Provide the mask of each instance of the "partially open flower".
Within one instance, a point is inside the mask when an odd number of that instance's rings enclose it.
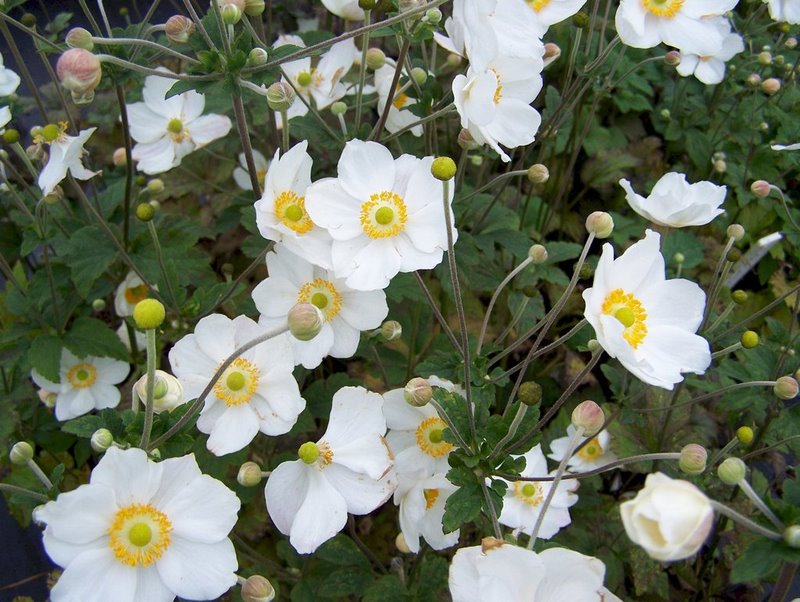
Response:
[[[183,387],[176,377],[162,370],[155,370],[154,399],[154,412],[159,413],[165,411],[170,411],[187,401],[183,393]],[[134,385],[133,391],[143,406],[146,402],[147,376],[145,373]]]
[[[56,66],[57,75],[63,87],[71,92],[75,102],[79,104],[92,101],[94,95],[94,91],[101,81],[102,73],[100,61],[94,54],[82,48],[71,48],[61,55]]]

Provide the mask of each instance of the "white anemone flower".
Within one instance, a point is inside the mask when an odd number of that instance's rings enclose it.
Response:
[[[45,196],[49,195],[66,176],[68,171],[75,179],[84,181],[98,175],[101,171],[92,171],[84,167],[82,160],[84,152],[84,145],[97,128],[93,127],[79,132],[78,136],[70,136],[66,134],[66,124],[45,126],[59,129],[57,136],[49,142],[49,158],[47,164],[40,172],[37,183]]]
[[[347,143],[338,163],[338,178],[326,178],[311,184],[306,193],[306,208],[313,222],[328,230],[333,239],[332,260],[335,276],[346,279],[347,285],[356,290],[373,290],[385,288],[397,273],[433,268],[441,262],[447,241],[441,182],[431,175],[432,156],[421,159],[406,154],[395,160],[387,148],[377,143],[352,140]],[[453,189],[449,186],[448,211],[452,201]],[[454,240],[458,234],[454,226],[452,232]]]
[[[617,460],[617,456],[610,450],[611,434],[606,430],[602,430],[592,438],[576,453],[569,458],[567,465],[574,472],[584,472],[596,469]],[[567,436],[553,440],[550,445],[551,453],[547,456],[557,462],[561,462],[575,433],[575,427],[570,424],[567,428]],[[588,438],[582,437],[579,443],[583,443]]]
[[[292,307],[299,303],[311,303],[320,309],[325,320],[319,333],[312,340],[302,341],[290,335],[296,362],[308,369],[313,369],[321,363],[324,357],[349,358],[356,352],[360,339],[360,332],[379,327],[388,314],[388,309],[385,294],[382,290],[372,291],[356,291],[347,286],[343,280],[335,278],[331,272],[314,265],[295,255],[286,246],[278,245],[275,251],[268,254],[266,260],[269,276],[253,290],[252,297],[261,315],[260,324],[268,328],[276,327],[285,322]]]
[[[456,75],[452,84],[455,105],[461,118],[462,127],[468,129],[475,141],[481,144],[489,144],[500,156],[504,162],[510,162],[510,157],[499,145],[512,149],[532,143],[542,121],[538,111],[530,105],[542,89],[542,76],[543,62],[541,58],[528,59],[496,57],[483,72],[470,67],[466,75]]]
[[[419,480],[399,484],[394,496],[395,503],[399,505],[399,523],[406,544],[411,552],[418,553],[420,548],[419,540],[421,536],[434,550],[441,550],[458,544],[459,530],[444,534],[442,522],[446,500],[458,489],[442,474]]]
[[[244,190],[252,190],[252,183],[249,174],[246,158],[244,153],[240,153],[238,157],[240,165],[235,168],[233,172],[233,177],[236,184]],[[256,170],[256,176],[262,189],[264,188],[265,179],[269,168],[270,163],[260,151],[253,149],[253,159]]]
[[[403,92],[395,93],[386,120],[385,127],[388,132],[394,133],[416,122],[420,119],[408,109],[417,103],[416,99],[410,97]],[[374,72],[375,87],[378,95],[378,111],[382,114],[389,99],[389,94],[396,67],[395,60],[387,59],[385,64]],[[422,125],[416,125],[409,130],[413,135],[418,137],[422,135],[423,131]]]
[[[605,243],[594,277],[593,286],[582,293],[586,304],[584,315],[594,329],[599,343],[610,356],[617,358],[626,369],[639,379],[649,384],[671,390],[675,384],[683,380],[682,374],[688,372],[703,374],[710,364],[711,356],[708,341],[695,334],[702,321],[706,299],[705,294],[697,284],[684,279],[665,280],[665,263],[659,249],[660,234],[647,229],[645,238],[635,243],[615,260],[612,245]]]
[[[188,401],[184,394],[182,386],[177,378],[167,372],[157,369],[155,371],[153,399],[153,408],[155,413],[160,413],[165,411],[169,412]],[[146,392],[148,379],[146,373],[133,385],[133,397],[146,408]]]
[[[295,423],[305,404],[292,373],[295,364],[287,333],[263,342],[236,358],[220,377],[207,397],[197,423],[198,430],[210,435],[206,445],[212,453],[219,456],[240,450],[250,443],[259,432],[272,436],[287,433]],[[169,358],[173,373],[178,377],[187,399],[197,398],[210,381],[221,364],[239,347],[263,333],[264,329],[246,316],[239,316],[232,320],[220,314],[212,314],[199,321],[193,333],[185,336],[170,350]]]
[[[9,106],[2,106],[0,109],[0,130],[6,126],[11,120],[12,116]]]
[[[684,53],[691,53],[703,56],[713,56],[720,51],[724,37],[711,17],[717,17],[734,8],[739,0],[620,0],[615,19],[617,33],[624,44],[638,48],[651,48],[662,42],[679,49]]]
[[[114,303],[115,311],[119,317],[123,317],[132,316],[135,305],[148,297],[149,288],[134,271],[129,271],[122,283],[116,288]]]
[[[771,149],[778,151],[789,151],[800,150],[800,143],[793,143],[795,144],[783,145],[775,144],[771,145]]]
[[[800,4],[795,0],[762,0],[768,4],[770,17],[776,21],[784,21],[791,24],[796,24],[800,23]]]
[[[36,370],[32,369],[31,376],[36,385],[56,394],[55,407],[56,420],[63,421],[78,417],[95,409],[113,408],[119,404],[121,395],[117,385],[125,380],[130,370],[130,366],[126,362],[106,357],[88,356],[80,359],[64,347],[61,353],[59,373],[60,383],[55,383],[47,379]]]
[[[127,326],[124,322],[117,328],[116,333],[120,340],[128,351],[132,351],[131,343]],[[146,337],[145,333],[139,330],[133,329],[136,346],[137,350],[144,350],[146,347]]]
[[[20,76],[12,70],[4,66],[4,60],[1,52],[0,55],[0,97],[8,96],[15,93],[20,84]]]
[[[501,524],[531,535],[541,513],[544,501],[552,488],[552,483],[547,481],[510,481],[504,499],[502,511],[498,519]],[[550,539],[562,528],[570,524],[571,520],[568,509],[578,501],[578,497],[574,492],[578,486],[578,480],[568,479],[559,483],[553,498],[545,513],[537,537],[543,539]],[[526,461],[526,466],[519,476],[532,478],[551,476],[555,473],[548,473],[546,460],[539,444],[523,455]]]
[[[264,184],[262,197],[255,204],[257,226],[263,238],[281,243],[295,254],[315,264],[327,269],[331,268],[331,250],[332,240],[327,231],[313,223],[306,210],[306,191],[311,183],[312,158],[307,152],[308,141],[301,141],[281,156],[280,149],[276,150],[272,163],[273,168],[268,171]]]
[[[725,63],[744,50],[744,42],[740,35],[732,32],[730,24],[726,18],[720,17],[713,19],[723,36],[722,45],[719,51],[711,55],[702,55],[685,52],[681,54],[681,60],[676,69],[679,74],[685,77],[693,75],[700,81],[708,85],[719,84],[724,78],[726,67]]]
[[[48,555],[65,570],[50,593],[52,602],[104,602],[110,600],[130,602],[171,602],[177,595],[184,599],[199,600],[217,599],[236,583],[237,558],[228,534],[236,523],[240,503],[236,495],[218,480],[202,474],[193,455],[153,462],[138,448],[123,450],[111,447],[92,472],[89,482],[34,510],[34,519],[45,524],[43,542]]]
[[[203,115],[205,96],[192,90],[167,98],[167,94],[175,80],[165,77],[153,75],[146,77],[143,92],[143,101],[127,105],[131,136],[137,142],[132,151],[133,158],[137,162],[137,169],[147,174],[158,174],[178,166],[186,155],[228,134],[232,126],[230,119],[226,116],[213,114]],[[167,72],[164,68],[158,69]]]
[[[533,10],[537,18],[545,29],[574,15],[581,9],[587,0],[524,0],[527,5]]]
[[[299,460],[282,463],[273,470],[267,481],[265,492],[267,510],[276,527],[284,534],[289,536],[291,545],[301,554],[311,553],[343,528],[347,520],[347,514],[362,515],[373,511],[390,497],[395,487],[392,471],[392,457],[383,437],[386,427],[381,408],[382,400],[380,396],[361,387],[343,387],[333,397],[328,429],[317,443],[307,442],[298,449]]]
[[[332,13],[337,16],[347,20],[360,21],[364,19],[364,12],[362,8],[360,8],[358,0],[322,0],[322,4]]]
[[[671,172],[661,177],[654,186],[649,196],[645,198],[634,191],[628,180],[623,179],[618,182],[626,193],[626,200],[635,212],[656,224],[675,228],[705,225],[724,212],[720,207],[725,200],[727,188],[708,181],[703,181],[693,184],[688,183],[684,174]]]

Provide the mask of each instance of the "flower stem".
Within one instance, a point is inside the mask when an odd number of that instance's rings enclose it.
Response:
[[[777,541],[782,539],[781,534],[777,533],[758,524],[748,518],[725,505],[715,500],[711,500],[712,507],[716,511],[737,523],[769,539]]]
[[[716,358],[724,356],[734,352],[742,348],[741,342],[737,342],[727,347],[722,349],[711,354],[712,359],[716,359]]]
[[[465,441],[446,412],[434,399],[429,401],[430,405],[434,408],[441,419],[444,420],[456,439],[460,447],[465,450],[469,449]]]
[[[738,482],[738,485],[745,494],[756,507],[772,522],[775,527],[781,531],[785,530],[785,526],[783,523],[772,511],[755,491],[746,479],[743,479]]]
[[[483,495],[492,524],[496,539],[502,539],[502,533],[496,511],[492,502],[490,493],[484,480],[481,480],[481,486]]]
[[[31,459],[26,462],[28,468],[32,471],[37,478],[45,487],[47,491],[53,490],[54,485],[47,476],[38,465],[35,460]]]
[[[50,499],[45,495],[32,491],[22,487],[4,483],[0,483],[0,491],[5,491],[11,494],[17,494],[32,498],[42,502],[46,502]]]
[[[289,151],[290,144],[289,127],[290,127],[287,110],[280,111],[282,127],[282,151],[284,154]]]
[[[366,74],[366,67],[369,38],[369,29],[362,36],[361,60],[359,72],[358,87],[356,91],[355,126],[356,136],[361,124],[362,114],[362,107],[363,89],[365,84]],[[370,26],[371,10],[364,9],[364,26]]]
[[[562,476],[562,480],[586,478],[607,472],[626,465],[639,462],[647,462],[669,460],[680,460],[681,454],[678,452],[664,452],[658,453],[643,454],[632,456],[615,461],[598,468],[584,472],[566,474]],[[555,476],[540,477],[523,477],[516,475],[501,473],[494,473],[494,476],[505,479],[514,481],[539,482],[549,482],[554,481]]]
[[[423,293],[437,320],[453,346],[463,358],[464,353],[462,348],[451,328],[439,309],[422,277],[419,273],[419,271],[415,271],[414,274]]]
[[[368,141],[379,137],[383,131],[389,112],[393,106],[391,101],[394,97],[401,75],[404,62],[410,47],[410,39],[404,38],[397,60],[395,71],[388,91],[386,103],[378,121],[368,137]]]
[[[157,231],[152,221],[148,221],[148,227],[153,243],[156,257],[163,279],[164,279],[168,294],[173,307],[176,313],[180,314],[180,306],[175,295],[171,280],[168,273],[164,262],[162,249],[159,240]]]
[[[527,257],[504,278],[495,290],[487,308],[480,332],[476,349],[476,355],[480,354],[491,314],[497,299],[505,286],[519,273],[532,263],[533,259],[531,257]]]
[[[198,65],[199,61],[191,57],[170,48],[149,40],[130,38],[113,38],[93,37],[92,40],[95,44],[111,46],[118,45],[136,45],[149,48],[166,53],[188,63]]]
[[[126,163],[126,172],[125,193],[123,205],[123,248],[128,249],[129,236],[130,212],[131,198],[134,174],[134,167],[132,157],[132,144],[129,126],[129,120],[122,86],[116,84],[115,89],[119,107],[122,125]]]
[[[715,270],[713,279],[709,291],[706,307],[704,313],[703,320],[697,332],[702,332],[708,320],[722,282],[722,272],[727,260],[727,256],[735,241],[734,237],[729,237]]]
[[[143,431],[139,446],[147,452],[153,424],[154,406],[155,375],[156,365],[156,331],[153,327],[145,331],[146,339],[146,384],[145,391],[146,395]]]
[[[254,158],[243,102],[241,94],[238,93],[233,95],[232,101],[237,127],[245,158],[251,183],[254,198],[257,200],[261,198],[261,187]]]

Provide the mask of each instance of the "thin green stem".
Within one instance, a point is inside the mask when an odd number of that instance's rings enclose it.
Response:
[[[170,276],[166,268],[164,261],[162,248],[159,239],[157,230],[152,221],[147,222],[149,232],[151,236],[158,265],[166,286],[168,295],[174,311],[180,315],[180,305],[177,300]]]
[[[397,60],[395,71],[387,94],[387,101],[381,114],[378,121],[369,135],[368,140],[373,140],[379,137],[383,130],[390,111],[393,105],[389,99],[393,99],[400,79],[404,62],[410,47],[410,39],[404,38]]]
[[[782,535],[764,527],[756,523],[748,518],[725,505],[715,500],[711,500],[711,504],[715,511],[758,534],[775,541],[782,539]]]
[[[583,472],[566,474],[562,476],[562,480],[587,478],[601,474],[629,464],[644,462],[649,462],[671,460],[680,461],[681,454],[678,452],[663,452],[659,453],[655,453],[636,455],[620,459],[595,469]],[[555,480],[555,476],[531,477],[523,477],[516,475],[495,472],[494,476],[506,479],[512,481],[537,482],[551,482]]]
[[[492,502],[488,487],[483,479],[481,482],[481,487],[485,502],[496,538],[498,539],[502,539],[502,532],[496,511]]]
[[[476,355],[480,355],[488,324],[494,306],[500,294],[504,288],[512,279],[534,261],[531,257],[527,257],[523,261],[506,276],[496,288],[490,301],[481,327],[476,349]]]
[[[738,383],[724,387],[715,391],[710,392],[681,403],[672,405],[672,404],[659,408],[636,408],[635,411],[642,413],[646,413],[661,412],[665,411],[670,412],[675,409],[687,406],[716,397],[724,393],[741,388],[764,386],[774,387],[776,381],[749,381],[751,382]]]
[[[447,413],[445,411],[435,400],[431,400],[429,403],[436,411],[439,417],[445,422],[457,441],[458,445],[464,450],[468,452],[469,448],[460,432],[456,429],[454,424]]]
[[[47,476],[38,465],[34,459],[29,459],[26,464],[28,468],[32,471],[39,481],[43,484],[47,491],[53,490],[54,485]]]
[[[781,532],[785,529],[785,525],[772,511],[755,491],[747,480],[743,479],[737,483],[739,487],[748,498],[770,521]]]
[[[363,34],[361,41],[362,45],[361,52],[361,61],[359,69],[358,88],[356,92],[355,125],[355,131],[358,132],[360,128],[362,116],[362,104],[363,92],[366,76],[368,44],[369,44],[369,30]],[[369,27],[372,10],[364,9],[364,25]]]
[[[122,86],[116,84],[115,89],[121,117],[126,161],[126,174],[125,189],[123,205],[123,247],[127,250],[129,241],[131,203],[131,199],[134,175],[134,168],[132,156],[132,142],[130,134],[130,125]]]
[[[156,358],[156,331],[154,328],[146,329],[146,384],[145,388],[146,394],[145,403],[144,424],[139,446],[143,450],[148,451],[153,423],[154,411],[154,401]]]
[[[711,354],[712,359],[714,359],[727,355],[736,351],[742,348],[741,342],[737,342],[727,347],[722,349]]]
[[[414,274],[420,288],[437,320],[453,346],[463,358],[464,352],[459,342],[454,333],[439,309],[428,288],[419,272],[415,270]]]
[[[108,46],[121,45],[128,45],[145,47],[166,53],[185,62],[196,65],[201,64],[198,60],[161,44],[149,40],[132,38],[113,38],[93,37],[92,40],[95,44]]]
[[[10,494],[16,494],[25,496],[41,502],[46,502],[50,501],[47,496],[27,489],[22,487],[4,483],[0,483],[0,491],[4,491]]]
[[[232,101],[237,127],[245,158],[255,201],[261,198],[261,184],[259,180],[254,158],[243,102],[241,94],[233,94]]]

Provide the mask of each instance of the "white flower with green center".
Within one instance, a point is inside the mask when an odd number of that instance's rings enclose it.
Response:
[[[704,373],[711,361],[709,345],[705,339],[695,334],[702,321],[706,299],[705,294],[697,284],[684,279],[666,280],[664,259],[660,252],[660,234],[647,229],[645,238],[635,243],[616,260],[611,244],[605,244],[594,277],[593,286],[582,293],[586,305],[584,315],[595,331],[597,340],[609,355],[618,359],[622,365],[636,377],[649,384],[671,390],[675,384],[683,380],[683,372]]]
[[[120,317],[132,316],[135,305],[148,297],[149,289],[148,285],[144,283],[138,275],[131,271],[125,277],[122,283],[119,284],[115,292],[114,306],[116,314]]]
[[[311,303],[320,309],[324,317],[322,329],[315,337],[307,341],[301,341],[290,335],[296,362],[309,369],[317,367],[324,357],[349,358],[355,353],[359,343],[361,331],[378,328],[389,313],[385,293],[381,291],[354,291],[343,280],[335,278],[332,272],[314,265],[295,255],[286,246],[278,245],[275,251],[268,254],[266,259],[269,276],[253,290],[252,297],[261,315],[260,324],[269,328],[278,326],[286,321],[288,312],[298,303]]]
[[[42,134],[35,139],[38,144],[45,143],[49,144],[49,155],[48,162],[39,174],[37,184],[45,196],[49,195],[66,176],[68,171],[75,179],[85,181],[102,172],[88,170],[83,164],[84,145],[97,128],[90,128],[79,132],[78,136],[70,136],[66,134],[67,123],[50,124],[42,128]]]
[[[720,207],[725,200],[727,188],[704,180],[694,184],[687,182],[685,174],[670,172],[660,178],[647,198],[636,193],[625,178],[618,182],[626,193],[626,199],[633,210],[655,224],[671,227],[699,226],[707,224],[724,211]]]
[[[776,21],[784,21],[791,24],[796,24],[800,23],[800,4],[795,0],[763,0],[763,2],[768,4],[769,12],[771,18]]]
[[[306,192],[306,209],[313,222],[328,230],[332,238],[332,264],[335,275],[346,280],[347,285],[356,290],[376,290],[385,288],[397,273],[433,268],[441,262],[447,241],[441,182],[433,177],[430,171],[433,157],[418,159],[410,155],[403,155],[395,160],[387,148],[377,143],[353,140],[347,143],[338,163],[338,178],[326,178],[311,185]],[[452,202],[453,186],[449,186],[448,211]],[[453,226],[453,238],[458,236]]]
[[[252,183],[249,174],[246,158],[244,153],[240,153],[238,157],[240,165],[234,168],[233,175],[234,180],[237,185],[244,190],[252,190]],[[263,191],[265,182],[270,163],[260,151],[253,149],[253,159],[256,170],[256,176]]]
[[[167,93],[176,81],[166,77],[151,75],[146,78],[143,93],[143,102],[134,103],[127,106],[131,136],[137,143],[133,149],[132,155],[137,164],[137,169],[147,174],[158,174],[178,166],[186,155],[228,134],[232,125],[227,116],[213,114],[202,115],[205,105],[205,96],[192,90],[166,98]]]
[[[58,383],[48,380],[35,369],[31,371],[31,376],[36,385],[56,394],[55,409],[55,417],[60,421],[72,419],[87,413],[94,409],[112,408],[118,406],[121,396],[117,385],[125,380],[130,370],[128,363],[110,358],[89,356],[80,359],[65,348],[62,348],[59,375],[60,379]]]
[[[385,125],[386,130],[392,134],[416,122],[420,119],[408,109],[417,103],[416,99],[410,97],[402,91],[395,90]],[[374,74],[375,87],[378,95],[378,107],[379,115],[383,112],[387,103],[396,66],[395,60],[387,58],[385,64],[376,70]],[[423,134],[423,125],[416,125],[409,130],[413,135],[418,137]]]
[[[510,481],[504,498],[502,512],[498,519],[501,524],[528,534],[532,533],[542,511],[545,500],[552,488],[552,483],[548,481]],[[570,524],[569,508],[578,501],[578,497],[574,492],[578,486],[577,479],[567,479],[560,482],[549,506],[546,511],[537,538],[550,539],[562,528]],[[523,455],[526,461],[526,466],[519,476],[532,478],[552,476],[554,472],[548,473],[546,460],[539,444]]]
[[[382,397],[361,387],[343,387],[333,397],[330,418],[326,432],[319,441],[305,443],[299,447],[297,460],[280,464],[269,476],[265,489],[266,506],[271,519],[280,532],[289,536],[291,545],[301,554],[314,552],[320,545],[338,533],[346,523],[348,513],[356,515],[368,514],[384,503],[391,495],[395,486],[392,469],[392,456],[383,437],[386,427],[381,408]]]
[[[712,19],[723,38],[721,47],[718,52],[708,55],[704,55],[688,52],[682,52],[680,62],[676,67],[677,72],[684,77],[693,75],[700,81],[708,85],[714,85],[719,83],[724,79],[726,68],[726,62],[733,58],[736,54],[743,52],[745,48],[743,38],[738,34],[732,32],[730,22],[725,17],[718,17]]]
[[[617,460],[617,456],[610,450],[611,436],[607,430],[603,430],[596,435],[568,460],[567,466],[575,472],[584,472],[596,469]],[[547,456],[557,462],[561,462],[575,433],[575,427],[570,424],[567,428],[567,436],[553,440],[550,445],[551,453]],[[583,443],[587,438],[583,437],[579,443]]]
[[[447,499],[458,489],[442,474],[415,481],[410,480],[405,483],[400,482],[394,495],[395,503],[399,505],[399,521],[401,530],[409,549],[414,553],[418,553],[420,548],[419,542],[420,536],[435,550],[441,550],[457,544],[459,536],[459,530],[444,534],[442,522]]]
[[[292,373],[295,363],[287,333],[261,343],[238,357],[222,374],[207,397],[197,423],[198,430],[209,435],[207,446],[212,453],[219,456],[238,451],[248,445],[259,432],[272,436],[287,433],[294,425],[305,404]],[[235,350],[263,333],[265,329],[243,315],[232,320],[220,314],[212,314],[199,321],[193,333],[185,336],[170,350],[169,357],[173,372],[183,387],[186,400],[197,398],[222,364]]]
[[[236,523],[240,503],[235,494],[219,481],[202,474],[193,455],[167,459],[158,463],[150,461],[144,451],[136,448],[122,450],[111,447],[92,472],[89,482],[34,510],[34,519],[46,525],[43,540],[48,556],[65,569],[50,593],[52,602],[171,602],[177,596],[193,600],[215,600],[236,583],[237,558],[228,534]]]

